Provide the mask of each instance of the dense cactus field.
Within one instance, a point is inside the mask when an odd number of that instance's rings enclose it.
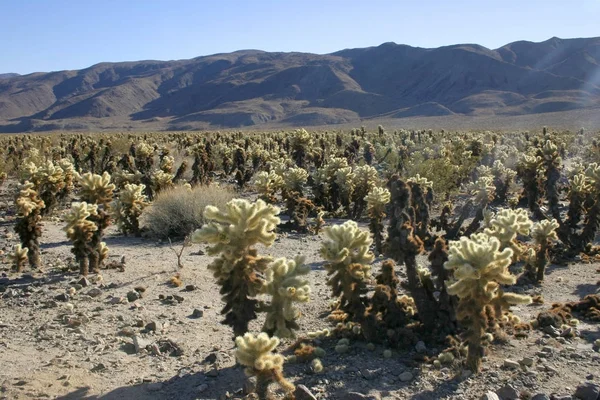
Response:
[[[389,131],[381,127],[333,131],[117,133],[26,135],[0,137],[0,197],[2,272],[0,282],[0,374],[0,398],[172,399],[305,399],[452,398],[461,399],[600,398],[600,247],[596,241],[600,224],[600,132],[556,131],[546,128],[525,132],[403,130]]]

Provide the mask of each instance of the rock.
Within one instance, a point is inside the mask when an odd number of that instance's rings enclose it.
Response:
[[[571,395],[565,395],[551,394],[550,399],[553,400],[571,400],[573,399]]]
[[[118,333],[119,336],[124,336],[131,337],[135,336],[135,334],[134,330],[130,327],[123,327]]]
[[[134,286],[134,291],[138,292],[140,294],[144,293],[146,291],[146,287],[142,286],[136,286],[135,288]]]
[[[138,292],[134,290],[135,291],[129,291],[127,294],[127,298],[128,302],[132,303],[141,298],[141,296]]]
[[[317,400],[317,399],[305,385],[296,385],[296,389],[294,393],[295,397],[296,400]]]
[[[415,350],[419,353],[425,353],[427,350],[425,343],[422,341],[418,341],[415,347]]]
[[[497,394],[493,392],[489,391],[487,393],[480,397],[480,400],[500,400]]]
[[[102,290],[100,288],[94,287],[95,288],[91,288],[86,294],[91,297],[94,298],[95,298],[101,295],[102,294]]]
[[[190,285],[186,285],[185,290],[188,291],[192,291],[196,290],[196,286],[192,284],[188,284]]]
[[[77,284],[81,285],[81,287],[87,287],[91,285],[91,284],[87,277],[82,277],[78,282],[77,280]]]
[[[65,293],[62,293],[58,295],[53,298],[58,301],[67,302],[70,300],[70,296],[69,295]]]
[[[156,321],[150,321],[145,327],[146,330],[149,331],[155,331],[153,332],[159,331],[162,327],[161,323]]]
[[[162,390],[163,386],[163,383],[161,382],[153,382],[146,385],[146,390],[148,390],[150,392],[156,392]]]
[[[414,377],[412,373],[407,371],[405,371],[398,376],[399,378],[402,382],[406,382],[411,381]]]
[[[530,399],[533,400],[550,400],[550,397],[548,395],[541,393],[535,395]]]
[[[504,367],[507,368],[512,369],[516,369],[520,366],[518,362],[509,359],[505,359],[504,362]]]
[[[177,295],[176,294],[172,296],[176,301],[180,303],[184,301],[186,299],[183,296]]]
[[[132,339],[133,339],[133,344],[135,348],[135,352],[138,353],[146,348],[150,343],[146,340],[142,339],[139,335],[134,335]]]
[[[203,313],[204,314],[203,310],[195,309],[194,309],[191,315],[192,318],[199,318],[203,317]]]
[[[508,384],[496,391],[496,393],[500,399],[505,400],[515,400],[519,399],[520,394],[518,390],[515,389],[512,385]]]
[[[574,396],[579,399],[584,400],[596,400],[600,398],[600,385],[595,384],[590,382],[586,382],[579,385],[576,389]]]
[[[519,361],[520,364],[524,366],[530,367],[533,366],[534,362],[534,359],[530,357],[524,357],[523,359]]]
[[[111,297],[109,301],[110,304],[114,305],[127,303],[127,299],[124,297]]]

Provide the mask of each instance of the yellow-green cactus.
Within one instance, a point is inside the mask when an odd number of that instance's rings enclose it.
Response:
[[[45,207],[45,203],[39,196],[38,192],[36,191],[33,183],[26,181],[20,188],[19,193],[15,201],[17,212],[17,219],[14,230],[19,236],[22,247],[27,248],[29,262],[32,268],[36,269],[41,266],[40,246],[39,239],[42,233],[42,211]]]
[[[558,229],[560,225],[556,220],[552,219],[553,220],[545,220],[533,224],[531,231],[531,236],[538,247],[535,257],[535,263],[537,272],[536,277],[537,281],[542,281],[544,277],[545,269],[548,263],[548,252],[551,241],[559,240],[555,229]]]
[[[290,260],[283,258],[279,258],[270,264],[265,274],[265,283],[262,292],[271,296],[271,300],[269,305],[265,307],[267,314],[263,330],[270,335],[282,338],[295,337],[295,330],[299,329],[296,319],[300,316],[300,312],[295,308],[294,303],[299,302],[308,302],[310,299],[310,288],[309,283],[305,276],[310,272],[310,266],[304,265],[304,257],[298,256],[294,260]]]
[[[524,235],[528,235],[533,224],[528,215],[526,209],[503,209],[496,213],[488,224],[490,226],[483,231],[490,236],[496,237],[501,242],[501,249],[508,247],[514,251],[514,255],[517,259],[522,252],[521,246],[517,243],[516,238],[518,234]]]
[[[308,180],[308,172],[302,168],[297,167],[288,169],[283,175],[284,183],[286,190],[292,192],[298,192],[302,196],[304,190],[303,189],[306,184]]]
[[[284,185],[284,181],[282,177],[273,171],[268,172],[262,171],[255,174],[254,179],[254,185],[260,196],[263,201],[270,203],[275,203],[276,199],[275,195],[277,191],[281,189]]]
[[[433,187],[433,182],[429,181],[427,178],[423,177],[420,176],[420,174],[416,174],[415,176],[408,179],[407,178],[407,183],[414,183],[419,185],[423,187],[424,188],[432,189]]]
[[[150,180],[152,188],[152,193],[155,194],[159,193],[174,186],[173,181],[174,175],[170,173],[166,173],[162,170],[159,169],[154,171],[151,176]]]
[[[503,312],[512,304],[525,304],[531,302],[531,297],[509,293],[504,293],[499,284],[515,284],[516,278],[507,270],[512,261],[513,249],[507,248],[501,251],[501,242],[496,238],[481,232],[470,237],[461,237],[459,241],[450,242],[448,261],[443,265],[447,269],[453,271],[453,279],[447,289],[449,294],[456,295],[459,299],[457,310],[457,317],[468,325],[469,332],[468,337],[469,342],[467,364],[475,372],[480,372],[483,349],[482,339],[489,322],[486,317],[485,309],[490,306],[496,319],[500,319]]]
[[[122,232],[127,234],[132,233],[138,237],[140,234],[140,224],[139,219],[143,211],[148,205],[147,198],[143,193],[146,185],[140,185],[128,184],[119,192],[118,199],[114,201],[111,208],[113,216],[119,227]]]
[[[106,205],[112,201],[113,197],[113,193],[116,187],[111,182],[111,177],[108,172],[104,172],[102,175],[87,173],[78,176],[78,180],[81,187],[81,199],[88,203],[94,203],[100,205]]]
[[[475,196],[474,201],[477,204],[484,207],[492,201],[494,197],[495,191],[495,187],[493,184],[493,178],[486,176],[482,176],[475,181],[467,185],[467,189],[471,194]]]
[[[22,248],[21,244],[17,244],[14,248],[12,253],[8,256],[16,272],[22,272],[23,269],[28,262],[28,253],[29,249],[26,247]]]
[[[239,336],[235,338],[236,348],[235,355],[238,362],[245,367],[245,374],[248,376],[255,376],[257,380],[256,387],[256,391],[259,399],[267,399],[268,386],[272,382],[278,383],[288,395],[291,395],[295,388],[293,384],[286,380],[283,375],[283,367],[284,359],[282,355],[272,353],[279,344],[279,340],[276,336],[271,338],[265,333],[260,333],[256,337],[250,333],[247,333],[243,336]]]
[[[191,239],[193,243],[210,243],[206,253],[210,255],[220,255],[208,267],[222,287],[221,293],[226,304],[222,312],[226,315],[224,323],[233,327],[235,337],[247,332],[249,321],[256,318],[256,306],[259,302],[255,298],[263,288],[264,281],[259,275],[265,272],[271,258],[258,256],[254,246],[259,243],[268,247],[272,245],[276,237],[274,230],[281,220],[277,217],[279,209],[260,200],[253,203],[243,199],[234,199],[227,203],[222,211],[213,206],[206,206],[204,216],[208,223],[200,229],[194,232]]]
[[[378,185],[380,181],[378,173],[376,169],[369,165],[364,165],[353,168],[353,183],[352,200],[354,204],[351,216],[355,220],[361,217],[367,205],[365,198],[372,189]]]
[[[160,161],[159,169],[163,171],[163,172],[167,174],[171,174],[173,173],[174,165],[174,158],[170,156],[164,156]]]
[[[391,195],[388,189],[374,186],[365,198],[367,206],[367,210],[370,220],[369,227],[375,242],[375,247],[378,254],[383,253],[383,232],[384,228],[383,221],[385,217],[385,211],[386,205],[390,203]]]
[[[361,231],[355,221],[346,221],[344,224],[327,227],[323,231],[328,240],[322,244],[321,255],[327,262],[324,266],[330,277],[327,284],[331,286],[334,297],[340,297],[339,308],[350,317],[363,314],[365,307],[363,296],[366,292],[366,280],[370,277],[371,263],[375,257],[369,249],[372,242],[367,231]]]
[[[94,260],[99,260],[101,255],[96,252],[101,248],[96,246],[91,245],[95,233],[98,229],[97,224],[88,218],[98,217],[98,206],[95,204],[89,204],[85,202],[73,203],[70,210],[64,217],[67,224],[64,229],[69,239],[73,243],[73,247],[72,251],[80,267],[80,275],[87,276],[89,272],[90,258]]]

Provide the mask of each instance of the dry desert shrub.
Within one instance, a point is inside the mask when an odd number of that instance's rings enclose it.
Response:
[[[235,197],[235,193],[227,187],[217,185],[190,187],[188,184],[161,192],[156,198],[150,207],[146,210],[143,223],[151,235],[161,238],[183,238],[203,225],[204,221],[203,213],[206,205],[222,206]]]

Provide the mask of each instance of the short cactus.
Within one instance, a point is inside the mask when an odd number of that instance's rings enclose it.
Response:
[[[26,181],[20,188],[19,193],[15,201],[17,212],[17,221],[14,229],[19,236],[22,248],[28,248],[28,257],[30,265],[33,269],[37,269],[41,267],[40,245],[39,240],[42,233],[42,211],[45,207],[45,203],[39,196],[32,183]],[[22,267],[22,263],[16,264]]]
[[[459,241],[450,242],[449,259],[445,264],[445,268],[453,271],[454,279],[447,288],[449,294],[458,296],[457,317],[468,325],[468,350],[467,365],[473,372],[479,372],[481,368],[481,360],[483,353],[483,345],[482,340],[489,323],[486,316],[486,308],[491,308],[491,313],[497,319],[502,318],[502,312],[508,309],[510,304],[525,304],[531,302],[531,297],[509,293],[504,293],[499,284],[514,284],[517,279],[507,270],[512,261],[513,251],[510,247],[500,251],[501,243],[497,238],[482,233],[470,235],[472,237],[461,237]]]
[[[286,380],[283,375],[283,367],[284,359],[282,355],[272,353],[279,344],[279,340],[276,336],[271,338],[265,333],[260,333],[256,337],[250,333],[247,333],[243,336],[238,336],[235,341],[236,345],[235,355],[238,362],[245,367],[245,372],[247,376],[255,376],[257,380],[256,385],[256,392],[259,399],[267,399],[268,387],[270,383],[275,382],[279,384],[289,396],[291,395],[295,388],[293,384]]]
[[[72,251],[80,267],[80,274],[84,276],[88,276],[90,261],[89,259],[92,252],[95,252],[99,249],[91,245],[95,233],[98,229],[97,225],[93,221],[87,218],[98,216],[97,208],[97,204],[89,204],[85,202],[73,203],[69,212],[65,216],[65,220],[68,224],[64,229],[69,239],[73,242],[73,247]],[[98,260],[101,256],[97,254],[91,257]]]
[[[299,256],[292,260],[288,260],[284,258],[277,259],[270,265],[265,274],[265,282],[262,292],[271,296],[271,302],[263,308],[267,313],[263,330],[272,336],[283,338],[295,337],[295,330],[299,329],[296,319],[299,317],[300,313],[294,306],[294,302],[308,302],[310,299],[310,287],[308,281],[305,277],[310,271],[310,267],[305,265],[303,257]]]
[[[370,220],[369,227],[375,242],[375,248],[378,254],[382,254],[383,250],[383,231],[384,229],[383,220],[386,216],[385,211],[386,205],[389,204],[391,197],[389,190],[385,188],[374,187],[365,198],[367,205],[367,210]]]
[[[355,221],[347,221],[342,225],[329,226],[324,229],[324,233],[328,240],[322,244],[321,255],[327,262],[325,266],[329,276],[328,284],[332,289],[334,297],[340,297],[339,310],[345,314],[343,319],[361,316],[365,310],[366,279],[370,277],[371,264],[375,256],[368,250],[372,242],[367,231],[361,231]]]
[[[12,254],[9,254],[9,259],[13,265],[16,272],[22,272],[25,266],[28,262],[28,253],[29,249],[27,247],[21,248],[21,244],[17,244],[14,248]]]
[[[131,233],[138,237],[141,233],[140,228],[140,223],[139,219],[144,209],[147,207],[148,203],[146,197],[143,193],[146,185],[127,184],[119,193],[117,200],[112,203],[111,211],[114,219],[122,232],[126,234]]]
[[[559,223],[553,219],[551,220],[544,220],[534,224],[531,230],[531,235],[538,248],[535,255],[536,275],[537,281],[542,281],[544,277],[545,269],[548,263],[548,252],[551,241],[559,240],[556,231],[559,227]]]

